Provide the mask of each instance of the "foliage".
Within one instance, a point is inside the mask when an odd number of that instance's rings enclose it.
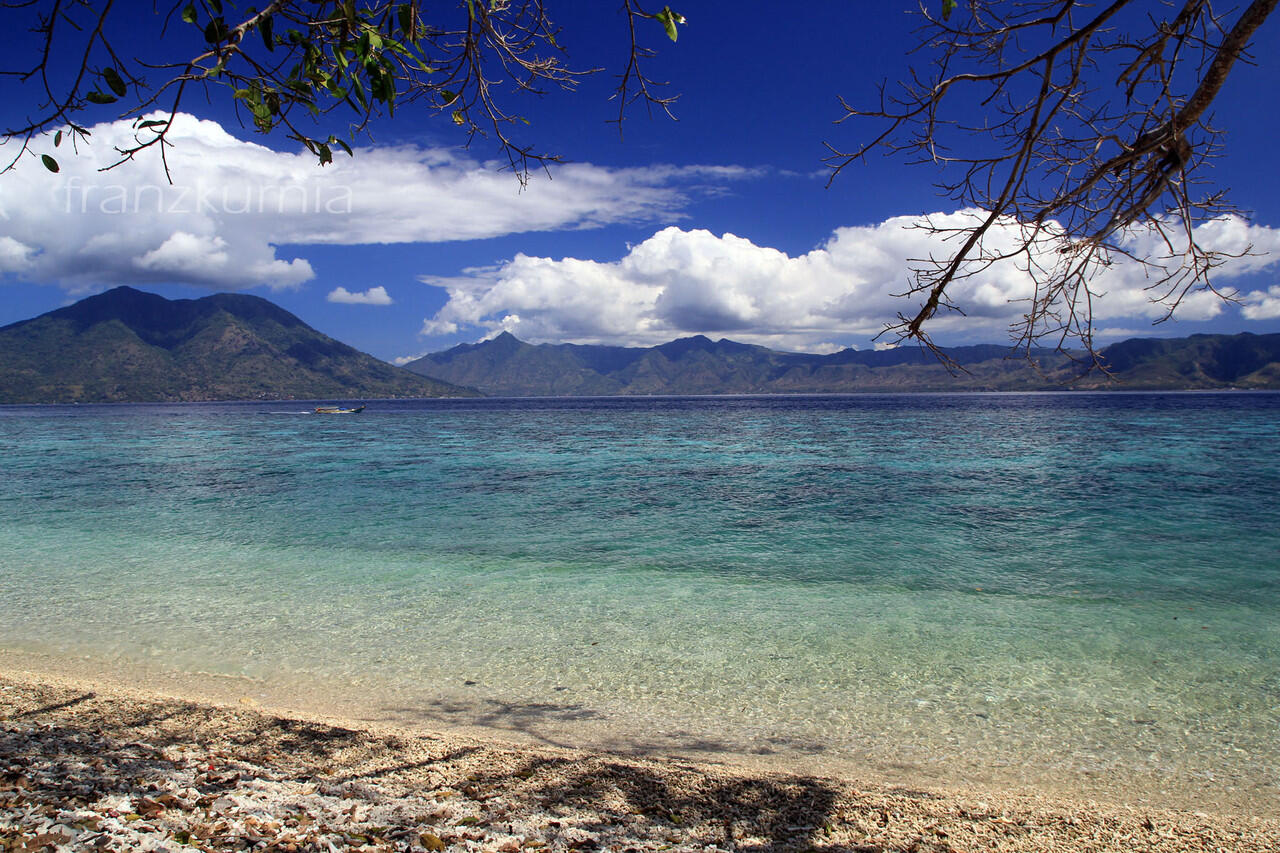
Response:
[[[352,154],[348,140],[365,129],[372,118],[420,102],[470,133],[492,136],[522,178],[532,165],[555,158],[514,141],[509,127],[526,119],[507,110],[508,98],[541,92],[546,86],[572,87],[581,76],[600,69],[570,69],[543,0],[466,0],[449,5],[369,0],[274,0],[263,6],[238,8],[232,0],[179,0],[150,12],[133,12],[121,23],[116,0],[17,0],[3,3],[11,26],[27,23],[35,35],[30,53],[10,58],[0,74],[38,91],[36,112],[22,124],[4,129],[3,139],[21,142],[8,164],[11,168],[39,135],[54,129],[54,147],[86,140],[94,111],[109,108],[119,116],[135,118],[135,144],[119,149],[120,163],[153,146],[163,152],[171,120],[195,89],[210,97],[230,95],[260,132],[282,129],[312,152],[322,165],[331,162],[336,149]],[[621,111],[638,98],[666,110],[673,98],[659,96],[641,64],[653,51],[641,46],[637,20],[652,19],[673,42],[685,18],[668,7],[649,13],[635,0],[622,0],[629,33],[630,57],[616,93]],[[149,51],[144,59],[128,59],[113,35],[122,25]],[[49,171],[60,169],[53,152],[39,152]]]
[[[1125,257],[1145,266],[1152,282],[1149,293],[1170,315],[1191,291],[1214,288],[1210,273],[1228,256],[1201,246],[1196,226],[1235,212],[1222,191],[1205,180],[1205,167],[1220,150],[1223,134],[1208,123],[1208,110],[1257,29],[1275,9],[1278,0],[1253,0],[1244,8],[1220,13],[1206,0],[1181,0],[1171,4],[1118,0],[1095,5],[1066,0],[944,0],[921,8],[920,50],[933,59],[930,69],[914,69],[893,91],[882,86],[879,106],[864,109],[844,103],[847,118],[879,120],[883,128],[864,144],[848,151],[832,147],[829,162],[836,174],[877,149],[943,168],[939,188],[962,208],[976,210],[971,223],[958,229],[924,224],[958,248],[946,256],[919,260],[908,294],[922,300],[915,314],[899,316],[886,332],[932,346],[927,327],[941,311],[963,312],[947,295],[957,282],[980,275],[997,263],[1016,262],[1037,287],[1012,335],[1022,348],[1047,339],[1060,347],[1079,339],[1092,355],[1092,305],[1100,294],[1099,278],[1112,263]]]

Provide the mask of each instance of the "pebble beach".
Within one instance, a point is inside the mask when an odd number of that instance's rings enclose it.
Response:
[[[539,747],[451,733],[425,733],[257,708],[251,699],[218,703],[168,695],[109,682],[22,671],[0,671],[0,851],[348,851],[664,851],[828,850],[855,853],[960,853],[964,851],[1274,851],[1280,848],[1280,821],[1271,816],[1174,810],[1151,804],[1076,801],[1054,794],[913,787],[657,758]]]

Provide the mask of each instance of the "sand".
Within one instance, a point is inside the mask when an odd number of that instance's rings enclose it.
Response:
[[[485,851],[831,850],[852,853],[950,853],[956,851],[1280,851],[1280,818],[1182,811],[1131,803],[1098,803],[1055,795],[906,787],[865,781],[518,744],[454,733],[429,733],[256,708],[252,699],[230,702],[176,696],[119,684],[40,672],[0,670],[0,851],[72,850]]]

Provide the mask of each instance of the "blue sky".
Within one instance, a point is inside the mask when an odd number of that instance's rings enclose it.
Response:
[[[907,258],[922,248],[902,226],[923,214],[956,212],[933,188],[934,170],[880,157],[846,172],[826,189],[823,142],[852,147],[871,127],[840,123],[839,95],[852,103],[873,104],[878,82],[899,78],[911,62],[912,3],[821,3],[790,14],[785,4],[753,2],[676,5],[689,19],[673,46],[655,25],[646,42],[658,50],[649,73],[672,84],[677,122],[633,109],[620,139],[609,95],[626,48],[624,22],[613,3],[552,4],[573,65],[607,67],[572,93],[555,92],[517,105],[532,122],[521,137],[567,160],[525,187],[490,162],[499,152],[482,138],[467,148],[446,118],[410,106],[357,140],[357,154],[322,169],[285,139],[261,136],[242,126],[226,104],[191,97],[174,153],[175,188],[164,186],[155,158],[101,174],[117,126],[109,106],[83,118],[95,127],[94,144],[53,176],[31,158],[0,181],[0,325],[21,320],[118,284],[130,284],[177,299],[231,289],[265,296],[322,331],[384,359],[404,359],[509,329],[525,340],[649,344],[698,333],[792,349],[871,348],[875,333],[904,306],[892,297],[907,283]],[[1224,230],[1223,239],[1277,251],[1226,270],[1225,282],[1251,298],[1242,306],[1193,301],[1177,321],[1152,327],[1138,280],[1116,281],[1115,307],[1097,321],[1101,342],[1137,335],[1179,336],[1199,332],[1280,332],[1280,208],[1280,173],[1273,160],[1280,119],[1270,103],[1280,46],[1280,20],[1271,20],[1254,46],[1262,64],[1238,67],[1215,109],[1216,123],[1230,132],[1213,176],[1253,218]],[[996,277],[966,305],[971,317],[938,328],[939,343],[1003,342],[1018,281]],[[30,109],[8,83],[0,107],[9,126]],[[31,42],[20,28],[8,27],[0,40],[11,55]],[[282,194],[302,204],[280,215]]]

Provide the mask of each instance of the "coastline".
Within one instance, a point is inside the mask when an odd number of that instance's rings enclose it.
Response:
[[[235,697],[236,679],[222,679],[222,689],[200,689],[196,680],[175,676],[170,685],[131,686],[113,678],[92,679],[15,668],[13,655],[0,660],[0,775],[0,841],[24,840],[79,849],[242,850],[263,839],[281,850],[716,850],[821,849],[867,853],[991,850],[1262,851],[1280,850],[1280,820],[1245,814],[1217,814],[1037,793],[899,785],[852,776],[826,776],[667,757],[639,757],[516,742],[476,731],[441,733],[260,707],[250,696]]]

